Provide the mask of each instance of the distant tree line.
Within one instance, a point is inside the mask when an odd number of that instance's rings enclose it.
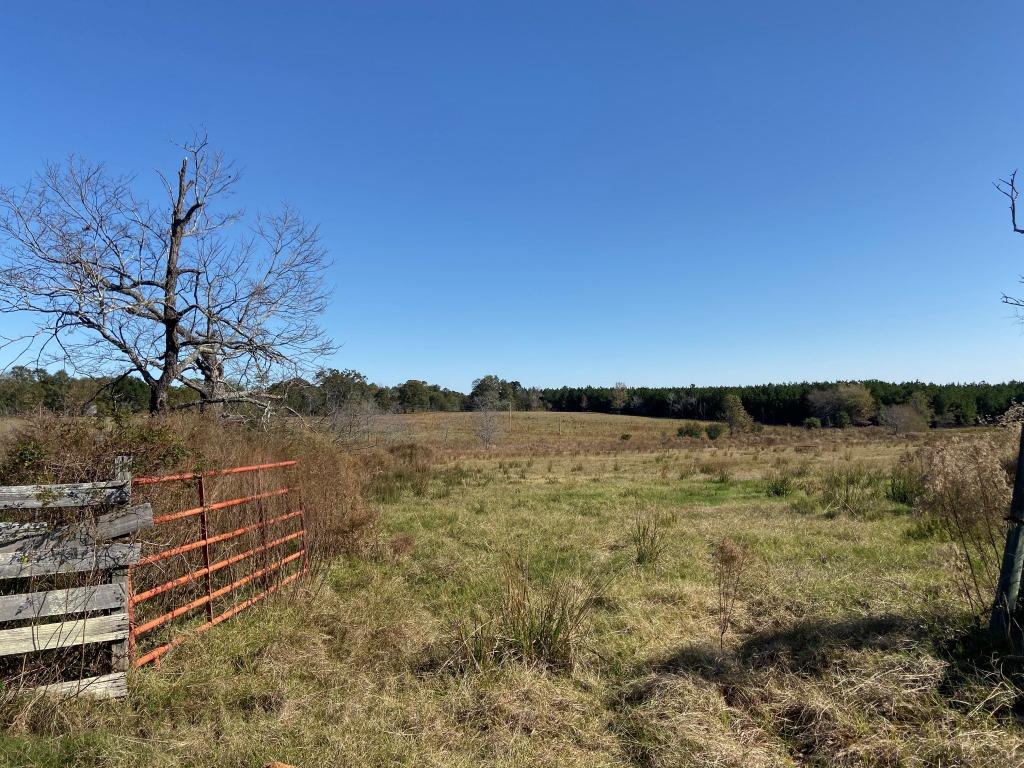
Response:
[[[968,426],[993,418],[1024,397],[1024,382],[951,384],[935,384],[919,382],[890,383],[877,380],[868,380],[861,382],[810,382],[756,385],[737,387],[673,387],[659,388],[637,387],[567,387],[540,390],[541,401],[550,409],[561,411],[588,411],[645,416],[707,420],[723,418],[727,396],[738,396],[745,410],[760,424],[802,425],[810,419],[817,419],[825,428],[885,422],[885,416],[894,406],[908,406],[926,414],[929,426]]]
[[[304,416],[325,416],[356,407],[380,412],[481,411],[501,410],[615,413],[648,417],[725,420],[736,411],[735,397],[754,421],[761,424],[833,427],[879,424],[901,431],[927,427],[969,426],[995,418],[1013,403],[1024,401],[1024,382],[952,384],[914,382],[892,383],[874,380],[859,382],[810,382],[732,387],[629,387],[621,383],[608,387],[529,388],[491,374],[475,380],[469,394],[414,379],[390,387],[370,382],[364,374],[353,370],[323,369],[311,379],[293,378],[275,383],[266,389],[287,411]],[[0,415],[19,415],[39,410],[107,414],[120,410],[143,413],[149,409],[150,389],[138,376],[112,378],[73,378],[65,372],[19,366],[0,376]],[[199,395],[182,385],[170,389],[170,406],[188,404]]]

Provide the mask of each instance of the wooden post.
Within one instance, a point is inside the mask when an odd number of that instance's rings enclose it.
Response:
[[[126,607],[128,618],[128,633],[125,639],[111,644],[111,660],[112,670],[116,672],[126,672],[131,664],[132,644],[131,630],[133,622],[133,611],[130,602],[130,567],[123,567],[111,572],[110,583],[120,586],[124,594],[124,603]],[[130,466],[132,459],[128,456],[119,456],[115,458],[114,471],[114,480],[124,488],[121,497],[126,505],[130,503],[132,486]]]
[[[1024,425],[1021,425],[1021,437],[1017,460],[1015,480],[1008,519],[1009,523],[998,582],[989,626],[990,632],[999,640],[1014,643],[1021,638],[1021,626],[1017,620],[1018,608],[1018,600],[1024,556]]]

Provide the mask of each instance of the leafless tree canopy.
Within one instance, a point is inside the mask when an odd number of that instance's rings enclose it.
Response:
[[[63,164],[51,164],[22,188],[0,187],[0,312],[30,312],[38,321],[35,331],[26,337],[0,339],[6,345],[21,343],[47,361],[58,359],[76,370],[116,375],[138,374],[150,386],[152,412],[166,411],[171,385],[178,383],[196,390],[204,408],[234,400],[265,401],[266,383],[305,366],[332,349],[317,321],[327,302],[322,280],[327,258],[317,230],[290,207],[246,221],[243,211],[227,206],[239,177],[232,166],[200,136],[181,147],[185,157],[172,177],[161,176],[167,200],[156,206],[134,194],[133,178],[111,175],[104,166],[73,157]]]
[[[1016,204],[1019,196],[1019,191],[1016,185],[1016,179],[1017,171],[1015,170],[1005,179],[1001,179],[994,183],[997,190],[1007,197],[1009,206],[1011,225],[1013,232],[1024,235],[1024,228],[1018,224]],[[1024,299],[1017,297],[1013,297],[1003,294],[1003,302],[1019,309],[1024,309]]]

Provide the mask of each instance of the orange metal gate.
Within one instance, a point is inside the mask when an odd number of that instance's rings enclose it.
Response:
[[[164,498],[179,499],[194,494],[197,506],[154,516],[153,524],[163,535],[151,542],[129,573],[129,642],[136,668],[155,661],[187,638],[189,633],[202,633],[228,619],[303,575],[308,569],[305,520],[297,485],[289,476],[297,465],[296,460],[189,473],[132,478],[133,493],[145,495],[164,490]],[[216,490],[228,490],[233,497],[215,501]],[[201,619],[195,614],[201,607],[204,611]],[[153,639],[157,629],[165,636]],[[210,488],[218,482],[227,488]],[[265,488],[270,480],[275,487]]]

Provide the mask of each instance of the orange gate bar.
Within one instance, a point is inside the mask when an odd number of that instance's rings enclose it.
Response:
[[[218,533],[209,530],[209,512],[236,508],[299,491],[293,484],[213,503],[207,499],[207,489],[204,481],[208,478],[289,468],[299,464],[295,459],[221,469],[133,478],[132,487],[196,480],[199,506],[153,517],[155,525],[199,517],[199,538],[143,557],[130,569],[128,603],[129,625],[129,645],[133,653],[139,637],[205,605],[206,621],[190,630],[201,633],[235,615],[308,572],[305,520],[300,497],[298,507],[269,519],[265,517],[262,505],[258,505],[259,521]],[[204,566],[137,593],[133,591],[133,571],[199,549],[202,550]],[[159,595],[200,579],[204,582],[205,594],[137,625],[134,614],[136,606]],[[243,563],[256,555],[285,545],[296,541],[298,549],[261,568],[255,569],[214,590],[211,580],[212,574]],[[253,582],[271,574],[277,574],[278,582],[213,616],[213,601],[224,597]],[[254,531],[261,531],[262,544],[213,562],[210,558],[210,545],[227,542]],[[158,664],[163,655],[187,638],[183,627],[181,634],[135,658],[133,663],[137,668],[154,661]],[[298,521],[298,529],[267,542],[266,529],[293,520]],[[300,569],[281,579],[282,570],[297,560]]]

